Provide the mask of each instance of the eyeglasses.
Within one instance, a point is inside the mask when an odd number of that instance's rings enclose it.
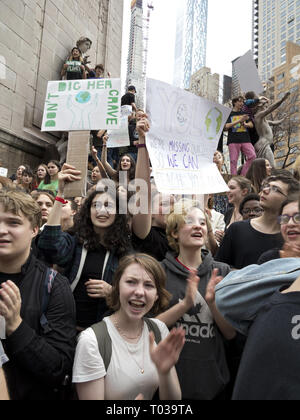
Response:
[[[279,224],[282,225],[286,225],[290,222],[291,218],[295,224],[300,224],[300,213],[297,213],[292,216],[286,215],[282,215],[278,217]]]
[[[252,208],[254,209],[248,208],[249,209],[244,209],[242,212],[243,215],[248,215],[252,213],[258,214],[264,211],[262,208],[258,207],[256,208]]]
[[[264,191],[270,193],[271,191],[277,193],[281,194],[282,195],[287,198],[288,196],[281,191],[277,186],[268,184],[263,184],[260,191],[262,192]]]

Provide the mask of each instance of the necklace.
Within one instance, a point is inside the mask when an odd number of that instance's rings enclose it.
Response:
[[[144,368],[140,366],[138,362],[136,360],[131,353],[127,343],[125,339],[124,341],[124,337],[128,339],[133,340],[139,339],[142,336],[144,327],[143,323],[142,326],[140,333],[137,337],[130,337],[126,336],[120,328],[116,320],[112,318],[113,323],[120,335],[126,347],[127,352],[129,357],[131,357],[137,366],[141,374],[144,374],[145,372]],[[142,362],[144,366],[144,364],[144,340],[143,341]]]
[[[142,334],[144,326],[142,323],[141,328],[141,329],[138,335],[134,337],[130,337],[125,334],[119,326],[119,325],[116,319],[114,318],[112,318],[113,323],[116,328],[122,337],[126,338],[130,340],[136,340],[140,338]]]

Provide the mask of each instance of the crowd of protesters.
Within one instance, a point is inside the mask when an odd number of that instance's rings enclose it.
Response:
[[[300,399],[300,375],[298,367],[300,344],[300,194],[299,173],[276,169],[265,159],[257,159],[248,133],[256,128],[243,109],[245,98],[233,99],[233,112],[226,125],[231,161],[231,175],[227,176],[228,193],[206,195],[203,202],[199,197],[167,196],[158,192],[152,175],[146,141],[150,125],[146,114],[134,106],[129,123],[130,147],[113,155],[107,147],[107,134],[103,129],[93,134],[86,197],[65,197],[65,186],[81,179],[81,173],[74,166],[53,161],[42,163],[34,170],[23,164],[10,179],[0,177],[0,399],[31,400],[152,400]],[[70,78],[84,78],[87,72],[75,47],[61,74]],[[127,189],[128,183],[143,179],[148,190],[134,193]],[[222,174],[224,166],[224,156],[217,150],[213,160]],[[123,103],[134,105],[135,87],[130,87]],[[244,152],[246,161],[238,176],[237,165],[240,150]],[[147,203],[147,212],[136,212],[132,203]],[[94,77],[103,77],[104,66],[95,69]]]

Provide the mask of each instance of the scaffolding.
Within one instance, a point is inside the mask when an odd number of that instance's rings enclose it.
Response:
[[[145,97],[146,81],[148,57],[149,38],[151,13],[154,9],[153,2],[149,0],[145,9],[144,7],[144,0],[138,0],[131,3],[131,23],[129,47],[127,75],[126,86],[134,85],[137,91],[136,100],[136,104],[138,108],[145,109]]]

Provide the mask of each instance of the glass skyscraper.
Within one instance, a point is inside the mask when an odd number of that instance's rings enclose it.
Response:
[[[253,50],[255,59],[258,60],[258,66],[260,75],[263,81],[267,81],[272,75],[273,69],[283,64],[286,60],[286,42],[290,41],[300,45],[300,0],[253,0]]]
[[[206,65],[207,30],[208,6],[208,0],[180,0],[177,13],[176,34],[175,58],[173,83],[176,86],[187,89],[190,87],[190,81],[191,75]]]

